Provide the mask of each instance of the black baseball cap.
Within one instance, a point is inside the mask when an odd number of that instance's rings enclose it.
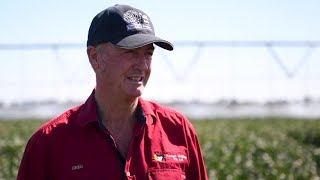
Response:
[[[138,48],[149,44],[153,43],[160,47],[170,51],[173,50],[173,44],[156,36],[155,35],[154,28],[152,23],[150,19],[144,12],[140,10],[127,5],[116,5],[108,8],[104,10],[95,16],[92,21],[90,26],[88,35],[87,46],[95,46],[101,43],[108,42],[112,44],[121,48],[130,49]]]

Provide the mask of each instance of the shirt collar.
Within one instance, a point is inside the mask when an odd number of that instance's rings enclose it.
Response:
[[[143,100],[143,98],[139,97],[139,104],[140,104],[143,111],[146,116],[149,115],[155,116],[154,112],[150,105],[149,105],[147,101]]]
[[[98,122],[97,109],[97,105],[96,103],[94,93],[95,95],[95,89],[94,89],[91,94],[86,101],[82,106],[78,116],[78,121],[77,121],[79,125],[83,127],[85,126],[89,123],[94,122]]]
[[[81,126],[83,127],[92,122],[94,122],[98,123],[98,119],[97,106],[97,102],[96,104],[94,93],[95,95],[95,89],[94,89],[91,94],[86,101],[82,106],[78,116],[78,120],[77,123]],[[146,117],[149,115],[155,117],[154,111],[152,109],[148,103],[140,97],[138,99],[139,103],[137,108],[136,115],[138,122],[143,123],[145,123],[148,118]]]
[[[145,118],[146,119],[145,122],[150,125],[154,124],[156,120],[157,119],[155,114],[154,111],[153,107],[150,103],[150,102],[143,100],[143,98],[139,97],[139,103],[142,110],[144,112]]]

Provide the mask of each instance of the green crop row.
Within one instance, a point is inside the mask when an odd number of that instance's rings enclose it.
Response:
[[[320,120],[306,120],[275,118],[267,119],[249,119],[227,120],[214,120],[194,121],[194,125],[197,131],[201,143],[208,172],[210,179],[319,179],[320,175]]]

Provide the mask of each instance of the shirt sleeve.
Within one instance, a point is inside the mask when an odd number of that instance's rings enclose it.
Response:
[[[17,180],[40,180],[49,179],[47,178],[46,177],[46,157],[47,152],[46,135],[40,131],[38,131],[31,137],[27,144],[21,161],[17,178]]]
[[[208,179],[207,175],[206,168],[203,157],[201,149],[196,132],[193,127],[191,123],[188,120],[187,122],[187,134],[189,158],[189,167],[186,173],[186,179],[193,179],[202,180],[206,180]]]

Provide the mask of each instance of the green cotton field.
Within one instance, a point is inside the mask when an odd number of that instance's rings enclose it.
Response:
[[[306,119],[272,118],[245,118],[241,119],[225,119],[203,120],[191,120],[198,134],[199,140],[201,144],[208,173],[209,179],[312,179],[316,180],[320,179],[320,119]],[[0,120],[0,179],[15,179],[23,151],[27,141],[33,133],[44,121],[36,120]]]

